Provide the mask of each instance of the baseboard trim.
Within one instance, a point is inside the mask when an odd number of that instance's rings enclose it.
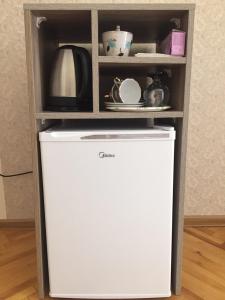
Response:
[[[225,215],[194,215],[192,216],[185,216],[184,219],[184,225],[185,227],[194,226],[216,226],[225,226]]]
[[[225,226],[225,215],[192,215],[188,216],[184,216],[184,225],[185,227],[194,226]],[[34,228],[35,226],[35,221],[32,219],[4,219],[0,220],[0,228]]]
[[[33,219],[5,219],[3,220],[4,219],[0,220],[0,228],[33,228],[35,227],[35,223]]]

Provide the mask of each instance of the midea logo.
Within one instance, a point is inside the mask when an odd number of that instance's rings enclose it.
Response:
[[[99,158],[114,158],[115,156],[115,154],[112,154],[103,152],[99,152]]]

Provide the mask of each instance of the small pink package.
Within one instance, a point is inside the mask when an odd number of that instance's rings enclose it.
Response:
[[[183,31],[173,29],[169,34],[161,43],[160,45],[160,49],[164,54],[168,54],[176,56],[184,56],[185,50],[185,39],[186,33]]]

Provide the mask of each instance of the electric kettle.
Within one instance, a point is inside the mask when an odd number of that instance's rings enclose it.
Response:
[[[47,100],[47,105],[46,109],[54,111],[90,111],[92,108],[92,76],[91,59],[89,53],[85,48],[79,47],[72,45],[68,45],[57,48],[51,71],[50,77],[49,92],[49,96]]]

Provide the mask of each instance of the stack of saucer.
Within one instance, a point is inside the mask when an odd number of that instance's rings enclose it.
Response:
[[[144,102],[140,102],[135,104],[123,103],[118,103],[106,101],[104,104],[105,104],[105,108],[108,110],[117,110],[121,108],[131,109],[134,108],[142,107],[144,106]]]

